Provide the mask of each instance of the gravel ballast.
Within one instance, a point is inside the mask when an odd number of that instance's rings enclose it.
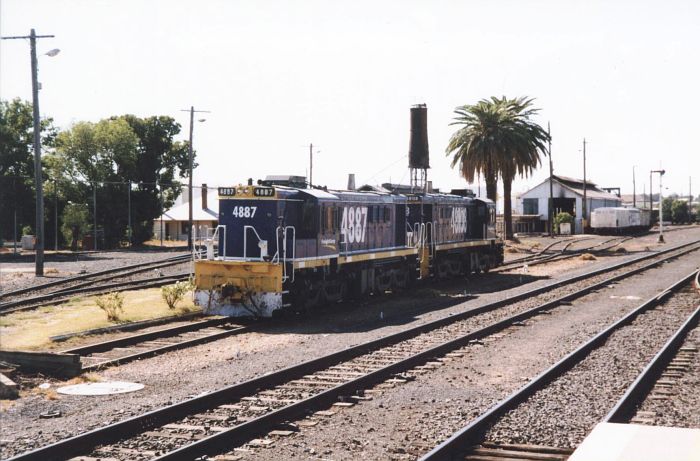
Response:
[[[110,369],[100,374],[100,378],[141,382],[147,387],[139,393],[93,398],[60,397],[54,401],[39,393],[28,396],[13,404],[2,413],[3,455],[17,453],[111,422],[117,421],[204,392],[209,391],[336,350],[403,329],[412,324],[430,320],[504,297],[551,281],[547,279],[533,279],[523,274],[523,280],[535,280],[531,285],[494,293],[481,284],[490,278],[476,278],[467,284],[439,285],[431,290],[457,294],[465,291],[473,297],[450,299],[449,303],[424,311],[426,303],[445,300],[438,293],[428,296],[424,293],[392,297],[377,303],[298,322],[271,325],[262,332],[231,338]],[[609,265],[640,254],[634,254],[576,263],[551,276],[559,278],[590,270],[594,266]],[[504,375],[492,377],[488,391],[509,388]],[[40,419],[39,414],[53,409],[62,411],[62,417],[52,420]],[[532,338],[525,338],[518,350],[525,351]],[[700,237],[697,231],[683,236],[686,241]],[[440,434],[450,434],[456,427],[440,428]],[[525,359],[531,355],[520,352],[513,356]],[[494,396],[490,395],[483,401],[492,403]],[[520,383],[523,375],[514,377],[516,383]],[[644,290],[653,290],[655,285],[651,284]],[[444,411],[455,406],[447,403]],[[571,329],[579,328],[574,321]],[[673,244],[682,243],[679,237]],[[533,373],[540,369],[533,365]],[[385,313],[381,321],[379,312]],[[489,343],[484,349],[492,349]]]

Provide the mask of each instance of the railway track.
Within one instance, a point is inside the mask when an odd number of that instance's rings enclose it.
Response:
[[[700,428],[700,420],[698,416],[697,380],[700,375],[700,335],[699,314],[690,317],[646,366],[615,406],[607,415],[603,422],[618,423],[629,423],[673,427],[691,427]],[[700,271],[697,271],[694,283],[696,292],[700,295]],[[700,301],[697,308],[700,310]]]
[[[615,422],[625,418],[658,372],[663,358],[671,356],[689,330],[697,326],[700,313],[697,294],[690,288],[689,282],[698,275],[695,270],[602,331],[522,387],[473,420],[447,440],[422,457],[421,461],[456,459],[479,461],[491,459],[508,460],[566,460],[575,447],[598,421]],[[616,404],[621,383],[634,382]],[[644,372],[635,379],[636,371],[644,367]],[[649,357],[654,357],[648,364],[644,366]],[[605,410],[613,407],[606,417]]]
[[[5,293],[1,298],[5,301],[0,304],[0,314],[36,308],[46,305],[64,302],[77,295],[101,293],[109,291],[121,291],[134,288],[140,288],[155,287],[174,282],[187,279],[189,272],[163,276],[149,277],[138,276],[154,271],[188,263],[192,255],[181,255],[162,260],[110,269],[90,274],[84,274],[39,285],[20,289]]]
[[[194,346],[226,337],[250,331],[250,327],[237,323],[231,318],[217,318],[197,321],[186,324],[133,335],[125,337],[69,349],[61,352],[80,355],[81,364],[83,372],[97,371],[107,367],[121,364],[175,350]]]
[[[512,261],[500,266],[492,271],[497,273],[520,269],[531,266],[568,259],[581,254],[586,253],[601,254],[609,251],[634,237],[615,237],[584,248],[569,250],[569,247],[582,241],[588,239],[582,239],[570,241],[565,244],[562,249],[550,254],[552,245],[545,248],[540,253]],[[564,242],[554,242],[558,244]]]
[[[459,353],[458,349],[474,341],[567,303],[571,300],[700,248],[697,241],[653,255],[649,255],[565,280],[461,313],[418,326],[315,359],[198,397],[85,433],[13,458],[13,460],[63,459],[82,454],[101,459],[190,459],[227,450],[298,417],[336,404],[347,405],[364,399],[363,391],[386,380],[401,382],[410,378],[405,373],[411,370],[426,370],[440,366],[441,357]]]

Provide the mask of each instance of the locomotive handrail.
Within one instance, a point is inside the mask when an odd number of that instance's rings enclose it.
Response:
[[[213,229],[214,231],[211,237],[206,239],[212,241],[212,250],[213,248],[213,244],[214,242],[217,238],[219,234],[219,229],[223,229],[223,248],[222,259],[225,260],[226,258],[226,233],[227,229],[226,225],[218,225]],[[212,229],[208,228],[208,231]]]
[[[295,258],[296,238],[296,232],[294,226],[286,226],[283,230],[283,262],[284,260],[283,269],[283,277],[285,280],[288,278],[287,271],[287,267],[286,263],[288,259],[287,256],[287,234],[288,230],[291,230],[293,234],[292,239],[292,262],[293,262]],[[291,282],[293,283],[295,279],[294,265],[292,263],[291,274]]]
[[[258,238],[258,243],[264,240],[262,240],[254,227],[254,226],[249,225],[245,225],[244,227],[243,250],[243,258],[246,262],[248,260],[247,255],[247,234],[249,230],[252,230],[257,238]],[[261,254],[260,258],[261,262],[263,260],[262,251],[261,249]]]

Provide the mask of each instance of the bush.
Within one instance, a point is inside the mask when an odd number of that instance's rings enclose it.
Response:
[[[554,218],[554,230],[557,234],[559,231],[559,225],[562,223],[573,223],[574,219],[572,215],[567,212],[559,212]]]
[[[161,293],[164,300],[170,309],[174,309],[178,302],[182,300],[186,293],[193,289],[193,283],[190,281],[184,281],[180,282],[176,282],[175,284],[167,286],[163,286],[161,289]]]
[[[84,232],[89,226],[89,214],[88,207],[86,204],[68,203],[64,209],[62,216],[63,224],[61,228],[66,242],[70,242],[70,246],[73,251],[77,250],[77,241],[83,238]]]
[[[690,221],[690,216],[688,204],[686,201],[674,200],[671,207],[671,214],[672,222],[677,223],[686,223]]]
[[[22,228],[22,235],[33,235],[33,230],[31,226],[27,225]]]
[[[106,312],[108,320],[113,321],[118,321],[123,313],[123,296],[117,292],[113,292],[98,297],[95,302],[102,310]]]

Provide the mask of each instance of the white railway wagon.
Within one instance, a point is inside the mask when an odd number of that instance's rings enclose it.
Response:
[[[591,227],[594,232],[602,234],[618,234],[638,231],[650,228],[650,213],[646,210],[642,210],[635,208],[613,207],[603,207],[592,210],[591,217]]]

